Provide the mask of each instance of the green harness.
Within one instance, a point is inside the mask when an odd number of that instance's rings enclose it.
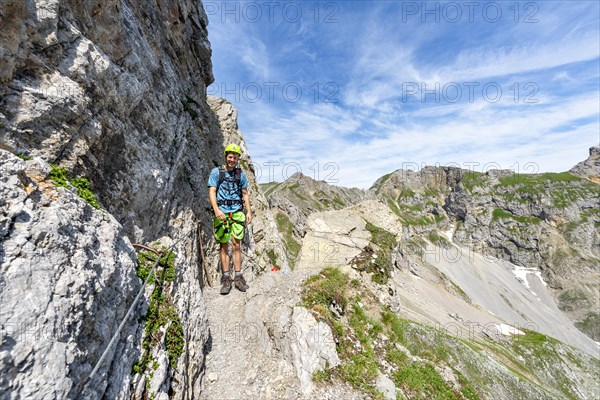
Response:
[[[242,240],[244,237],[245,225],[246,217],[244,213],[240,211],[235,211],[237,212],[226,214],[226,220],[222,221],[215,217],[213,223],[213,229],[216,240],[220,243],[228,243],[233,235],[234,239]]]

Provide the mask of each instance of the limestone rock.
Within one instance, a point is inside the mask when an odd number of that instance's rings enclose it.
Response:
[[[28,0],[0,2],[0,149],[65,167],[71,175],[88,178],[93,192],[104,209],[104,218],[122,226],[120,233],[135,242],[146,243],[165,236],[172,237],[178,258],[177,279],[168,287],[184,329],[186,354],[180,358],[178,367],[167,374],[174,398],[199,398],[204,349],[209,336],[202,290],[207,281],[200,262],[196,225],[200,225],[207,260],[214,260],[208,204],[207,177],[214,164],[221,161],[226,129],[219,125],[219,117],[206,102],[206,88],[213,80],[207,18],[202,2],[193,0],[117,1],[60,2],[56,0]],[[92,343],[79,349],[55,352],[68,361],[69,368],[47,368],[45,374],[52,373],[57,382],[74,378],[80,384],[100,346]],[[67,217],[76,211],[51,207],[46,222],[58,225],[63,234],[78,233]],[[97,254],[66,240],[58,246],[72,252],[79,249],[70,262],[96,266]],[[65,279],[56,282],[58,293],[47,306],[53,308],[80,283]],[[130,389],[118,390],[112,386],[126,382],[117,378],[98,385],[99,397],[107,385],[106,398],[126,397]],[[47,181],[41,180],[35,192],[49,193],[39,198],[42,209],[54,201],[63,189],[46,188]],[[139,350],[135,357],[126,355],[111,370],[115,376],[128,376],[135,358],[140,358]],[[86,298],[78,305],[73,297],[69,305],[84,313],[121,313],[121,309],[108,304],[105,310],[88,310]],[[140,335],[129,333],[115,347],[140,346]],[[12,228],[13,215],[0,222],[0,235],[6,235]],[[271,226],[261,228],[265,242],[277,240]],[[35,232],[34,242],[50,240],[46,232]],[[11,212],[26,218],[18,203],[11,203]],[[99,280],[98,287],[110,286],[112,277],[107,269],[106,282]],[[142,328],[136,317],[126,329],[132,331]],[[105,332],[117,321],[116,317],[105,323]],[[49,353],[37,352],[37,357],[53,358]],[[29,279],[34,282],[47,277],[43,274]],[[87,335],[92,325],[88,324],[82,329]],[[51,265],[61,265],[62,260],[52,260]],[[130,286],[138,285],[139,278],[135,277]],[[73,325],[80,314],[72,313]],[[27,398],[27,388],[18,394]],[[216,273],[207,265],[208,275]],[[94,356],[79,357],[88,351]],[[85,220],[93,213],[85,211]]]
[[[297,265],[297,269],[312,269],[330,266],[343,266],[363,251],[368,244],[371,236],[365,227],[366,223],[360,216],[355,213],[346,211],[327,211],[311,214],[306,223],[308,231],[303,240],[302,251]]]
[[[167,353],[162,348],[154,358],[156,364],[152,366],[153,372],[152,376],[147,383],[147,391],[149,397],[168,399],[167,388],[164,387],[166,382],[168,382],[167,376],[169,371],[169,361]]]
[[[570,170],[570,172],[576,175],[587,178],[596,183],[600,183],[600,146],[594,146],[589,149],[589,157],[585,160],[579,163]]]
[[[306,224],[308,216],[314,212],[342,209],[346,207],[374,197],[371,193],[361,189],[338,187],[321,180],[316,180],[299,172],[297,172],[283,182],[271,182],[260,185],[268,200],[270,209],[277,221],[279,230],[286,249],[286,254],[292,259],[290,263],[294,265],[298,254],[294,251],[298,243],[302,241],[307,229]]]
[[[206,86],[213,80],[206,26],[207,20],[201,2],[189,0],[159,1],[155,4],[138,1],[126,3],[114,0],[64,4],[54,0],[2,2],[2,29],[0,41],[0,137],[3,148],[15,153],[43,159],[66,168],[75,175],[88,177],[101,202],[122,224],[132,239],[140,242],[151,240],[163,233],[168,222],[188,209],[203,210],[206,203],[197,200],[207,198],[206,183],[211,160],[221,147],[220,132],[212,112],[205,102]]]
[[[317,370],[321,370],[335,367],[340,361],[336,351],[336,348],[331,329],[328,325],[321,321],[317,322],[313,316],[304,307],[294,307],[292,317],[292,335],[289,336],[291,350],[293,357],[293,365],[295,366],[303,394],[307,395],[313,390],[312,377],[312,373]]]
[[[590,178],[597,169],[598,149],[594,146],[590,151],[590,158],[570,171],[588,178],[584,179],[568,173],[517,174],[513,171],[492,170],[483,173],[446,167],[425,167],[419,171],[398,170],[377,180],[370,190],[375,192],[402,221],[403,247],[418,252],[424,252],[424,241],[434,241],[443,248],[448,248],[452,242],[488,256],[501,258],[528,269],[540,271],[544,279],[554,290],[554,296],[561,309],[569,314],[585,333],[595,340],[600,339],[600,332],[591,322],[597,314],[590,305],[596,302],[598,289],[597,280],[600,255],[600,236],[597,232],[597,225],[600,221],[600,186]],[[418,270],[410,263],[402,264],[414,271]]]
[[[388,206],[381,201],[373,200],[365,200],[349,208],[354,211],[355,211],[365,220],[376,226],[386,230],[398,237],[400,237],[402,233],[402,225],[398,216],[392,212]]]
[[[118,393],[127,393],[132,364],[138,355],[136,347],[140,333],[135,322],[140,316],[140,306],[136,308],[120,334],[116,330],[129,309],[141,284],[135,273],[135,252],[117,221],[106,212],[96,210],[71,191],[56,187],[48,177],[49,166],[39,159],[25,162],[5,151],[0,149],[0,289],[0,324],[2,328],[2,342],[0,346],[0,391],[10,398],[73,398],[85,389],[85,398],[116,397]],[[121,339],[109,349],[97,372],[87,380],[115,333]]]
[[[394,400],[397,398],[396,393],[396,388],[394,382],[380,371],[377,371],[378,375],[376,383],[377,388],[384,396],[385,400]]]

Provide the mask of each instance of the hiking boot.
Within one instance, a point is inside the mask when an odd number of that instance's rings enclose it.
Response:
[[[246,282],[242,274],[239,274],[235,276],[234,281],[236,288],[241,291],[244,292],[249,288],[249,286]]]
[[[232,280],[229,274],[223,274],[221,281],[222,286],[220,290],[220,294],[224,295],[228,294],[231,290],[232,286]]]

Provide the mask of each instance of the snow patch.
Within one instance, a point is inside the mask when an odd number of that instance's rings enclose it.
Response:
[[[444,234],[448,239],[451,243],[453,241],[454,229],[455,228],[454,224],[450,224],[450,226],[449,230],[445,231],[444,230]]]
[[[530,287],[529,283],[527,279],[527,275],[531,272],[533,272],[532,269],[527,268],[518,266],[517,265],[513,265],[513,272],[519,282],[520,282],[525,286],[530,289]]]
[[[522,331],[512,326],[503,323],[501,324],[496,324],[495,326],[498,333],[505,336],[519,335],[523,335],[526,334]]]
[[[517,265],[511,264],[513,268],[513,272],[517,280],[525,286],[534,295],[539,298],[537,294],[531,289],[528,279],[528,275],[531,274],[535,275],[539,279],[543,286],[548,286],[542,277],[541,271],[536,268],[530,268],[522,267]]]

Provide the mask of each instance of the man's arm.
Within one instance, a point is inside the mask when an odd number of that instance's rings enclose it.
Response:
[[[242,195],[246,210],[246,224],[250,224],[252,219],[252,211],[251,213],[249,194],[247,189],[242,189]]]
[[[226,216],[225,215],[218,207],[216,196],[216,189],[218,188],[210,186],[212,187],[209,187],[209,200],[212,207],[215,215],[219,220],[224,220],[222,219]]]

